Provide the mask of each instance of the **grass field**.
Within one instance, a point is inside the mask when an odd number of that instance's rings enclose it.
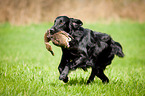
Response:
[[[106,68],[105,73],[110,79],[110,84],[102,84],[101,79],[95,78],[94,82],[86,86],[86,82],[89,77],[91,69],[89,69],[87,73],[79,69],[70,73],[69,76],[69,82],[65,84],[59,80],[59,73],[57,69],[59,63],[61,58],[61,49],[53,45],[53,49],[55,53],[55,56],[51,56],[51,55],[46,49],[43,41],[43,37],[44,33],[53,24],[44,24],[21,26],[13,26],[9,24],[0,24],[0,95],[3,96],[14,96],[12,95],[19,96],[42,96],[46,95],[51,96],[94,96],[145,96],[145,23],[141,24],[136,22],[126,22],[115,23],[105,24],[100,23],[92,24],[84,24],[84,27],[89,28],[93,30],[103,32],[111,35],[114,40],[119,41],[122,45],[124,49],[125,56],[122,60],[122,58],[115,57],[111,65]]]

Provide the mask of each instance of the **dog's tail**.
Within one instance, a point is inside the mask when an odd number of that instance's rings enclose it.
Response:
[[[112,52],[111,53],[116,55],[120,57],[124,57],[124,55],[122,47],[120,43],[114,41],[109,35],[105,34],[104,33],[102,37],[101,35],[101,39],[104,43],[105,42],[112,47]]]
[[[112,49],[114,50],[112,50],[114,54],[115,54],[120,57],[124,57],[124,55],[122,47],[120,43],[114,41],[112,45]]]

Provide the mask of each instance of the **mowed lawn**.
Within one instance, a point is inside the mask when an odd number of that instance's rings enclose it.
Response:
[[[89,77],[91,69],[89,69],[87,73],[80,69],[70,72],[69,77],[69,82],[66,84],[59,80],[59,76],[58,67],[61,57],[62,52],[60,48],[55,46],[51,42],[55,56],[52,56],[45,48],[43,37],[46,30],[52,26],[52,23],[48,24],[44,24],[21,26],[15,26],[8,24],[0,24],[0,96],[33,96],[145,96],[145,23],[130,22],[126,22],[115,23],[105,24],[100,23],[92,24],[84,24],[83,27],[91,29],[100,32],[106,33],[111,35],[114,40],[120,42],[122,45],[124,50],[125,56],[124,58],[115,57],[111,65],[105,70],[105,74],[109,77],[110,81],[109,84],[102,84],[101,80],[96,77],[93,83],[87,85],[86,82]]]

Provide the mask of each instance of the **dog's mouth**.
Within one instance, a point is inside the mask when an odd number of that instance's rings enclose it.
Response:
[[[68,38],[68,41],[71,41],[73,38],[70,34],[64,31],[55,31],[47,30],[47,35],[48,33],[47,37],[50,38],[52,38],[52,40],[55,35],[57,37],[57,35],[60,35],[60,34],[65,36],[66,37]],[[62,36],[60,39],[62,38],[64,37]],[[60,38],[57,38],[55,39],[59,39]],[[59,37],[60,37],[61,36],[59,36]]]
[[[47,30],[47,32],[51,35],[55,34],[63,30],[58,29],[60,30],[56,29],[58,28],[53,27],[52,28]],[[66,33],[67,33],[67,32],[66,31]]]

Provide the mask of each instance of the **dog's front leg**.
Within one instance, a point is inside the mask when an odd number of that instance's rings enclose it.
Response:
[[[66,58],[68,56],[63,53],[60,64],[59,63],[58,69],[60,74],[61,74],[69,60]]]
[[[67,64],[64,68],[64,69],[61,73],[59,77],[59,79],[64,81],[66,84],[68,81],[68,77],[67,76],[69,72],[69,66]]]

